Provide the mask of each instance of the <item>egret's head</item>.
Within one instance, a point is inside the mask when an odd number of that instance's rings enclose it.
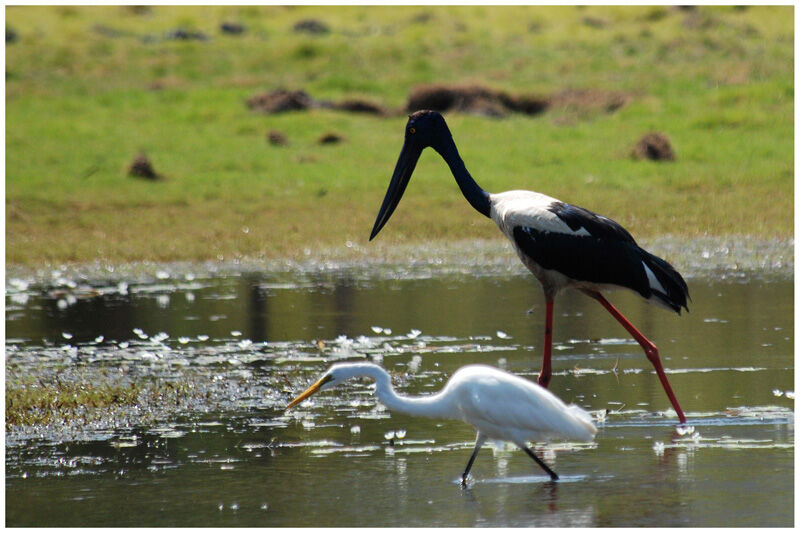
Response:
[[[349,365],[337,364],[328,369],[317,381],[287,405],[286,409],[291,408],[317,392],[327,390],[335,387],[355,375],[353,365]]]

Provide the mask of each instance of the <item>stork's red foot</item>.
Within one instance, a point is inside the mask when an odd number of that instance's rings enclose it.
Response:
[[[551,376],[549,373],[547,374],[540,373],[538,377],[538,384],[547,389],[551,380]]]

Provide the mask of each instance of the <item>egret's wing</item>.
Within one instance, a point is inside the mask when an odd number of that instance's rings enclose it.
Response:
[[[593,439],[596,429],[589,415],[579,407],[566,405],[551,392],[523,378],[496,371],[473,375],[460,393],[462,418],[490,436],[518,442],[558,439],[589,441]]]

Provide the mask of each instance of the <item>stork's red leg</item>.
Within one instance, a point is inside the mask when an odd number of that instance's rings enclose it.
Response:
[[[551,377],[552,332],[553,326],[553,311],[554,303],[553,299],[546,299],[546,319],[543,352],[542,367],[538,379],[538,383],[543,387],[547,388],[549,384]]]
[[[648,359],[653,365],[665,391],[682,424],[686,422],[685,416],[676,398],[665,373],[661,362],[657,347],[635,328],[619,311],[598,292],[590,291],[586,291],[586,293],[596,299],[624,327],[640,345],[643,348]]]

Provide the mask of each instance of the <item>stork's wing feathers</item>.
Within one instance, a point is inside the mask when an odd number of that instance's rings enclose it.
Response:
[[[536,224],[537,219],[531,218],[530,225],[521,220],[513,228],[511,235],[519,250],[543,269],[556,271],[575,281],[603,285],[615,285],[628,288],[637,292],[644,298],[660,304],[679,313],[682,307],[687,309],[688,288],[680,274],[666,261],[653,255],[639,247],[633,238],[624,228],[614,221],[582,208],[554,200],[545,209],[569,227],[569,231],[558,231],[551,225]]]
[[[640,248],[632,241],[593,235],[542,231],[534,227],[516,226],[513,230],[513,237],[516,244],[523,253],[532,259],[544,269],[557,271],[574,280],[602,284],[613,284],[629,288],[638,292],[645,298],[650,297],[650,286],[640,256]]]
[[[600,239],[608,239],[623,242],[635,243],[634,239],[626,229],[616,222],[608,218],[592,212],[584,208],[564,203],[559,201],[555,201],[548,206],[547,210],[551,212],[568,225],[573,232],[578,232],[582,227],[593,237]]]

